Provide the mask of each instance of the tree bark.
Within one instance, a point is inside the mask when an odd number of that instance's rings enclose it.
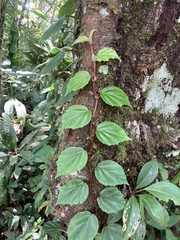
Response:
[[[180,102],[180,92],[178,84],[177,56],[179,51],[179,45],[177,44],[179,23],[178,22],[179,5],[177,1],[160,0],[155,2],[150,0],[138,1],[124,1],[116,0],[112,1],[82,0],[79,7],[80,35],[84,35],[88,36],[92,29],[96,29],[93,42],[96,54],[101,47],[114,47],[123,61],[118,63],[114,60],[109,62],[109,73],[105,76],[97,74],[97,89],[98,93],[104,86],[114,85],[118,86],[124,90],[129,97],[133,108],[124,107],[120,110],[116,108],[110,108],[99,100],[97,112],[95,119],[95,126],[104,121],[113,121],[126,128],[128,135],[132,140],[119,145],[115,147],[107,147],[95,140],[95,147],[93,150],[93,156],[99,156],[91,158],[91,164],[90,168],[87,166],[75,176],[83,179],[89,183],[90,179],[90,170],[99,159],[111,159],[122,165],[127,175],[131,188],[135,187],[135,179],[140,168],[143,164],[153,158],[157,158],[160,162],[168,164],[169,166],[173,165],[174,158],[169,159],[165,157],[165,152],[170,152],[179,148],[178,142],[179,134],[177,128],[179,113],[178,107]],[[60,188],[69,180],[75,177],[73,174],[55,179],[56,171],[56,162],[60,152],[69,146],[80,146],[89,151],[90,144],[89,137],[89,126],[79,130],[60,132],[59,140],[56,153],[52,162],[51,171],[51,180],[52,202],[54,206],[54,215],[67,224],[75,213],[85,210],[95,212],[95,205],[91,193],[88,199],[84,204],[76,206],[62,205],[64,206],[55,206]],[[93,75],[93,65],[89,45],[85,43],[79,47],[79,55],[82,59],[79,69],[88,71]],[[90,110],[94,110],[94,99],[92,87],[89,85],[73,100],[77,104],[81,104],[87,106]],[[92,187],[94,196],[96,199],[102,186],[93,178]],[[96,213],[100,221],[106,217],[99,209]],[[129,190],[127,197],[131,194]]]

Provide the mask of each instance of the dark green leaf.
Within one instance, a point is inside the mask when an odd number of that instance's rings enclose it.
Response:
[[[55,34],[60,28],[62,26],[65,19],[64,15],[63,17],[62,17],[59,19],[52,25],[50,27],[43,35],[42,37],[42,41],[43,41],[47,40],[50,36]]]
[[[83,180],[75,178],[76,179],[74,179],[70,181],[66,184],[60,189],[60,194],[59,192],[57,203],[55,204],[68,204],[72,205],[77,204],[81,204],[87,199],[89,192],[88,186]]]
[[[51,221],[49,221],[44,224],[43,229],[45,232],[45,233],[49,233],[50,234],[54,237],[55,236],[60,236],[61,232],[60,222],[55,218]]]
[[[88,110],[88,108],[82,105],[72,105],[74,106],[70,106],[62,116],[62,128],[65,129],[69,128],[74,129],[81,128],[85,126],[90,122],[92,114],[90,110]]]
[[[138,176],[136,189],[142,188],[148,185],[153,182],[156,177],[157,177],[158,173],[158,164],[156,160],[152,160],[152,161],[146,163],[142,168]]]
[[[107,224],[113,224],[117,222],[121,219],[123,212],[123,210],[121,210],[115,213],[110,213],[108,216]]]
[[[123,209],[125,204],[125,202],[124,198],[122,194],[118,189],[119,188],[113,187],[107,187],[100,192],[100,196],[97,200],[98,204],[102,211],[106,212],[107,213],[116,213],[118,211]]]
[[[122,233],[122,229],[120,225],[116,224],[110,224],[112,225],[108,225],[104,227],[103,228],[101,234],[101,236],[102,240],[120,240],[122,236],[121,237]]]
[[[68,240],[93,240],[98,232],[98,220],[96,216],[92,214],[88,211],[84,211],[84,212],[77,213],[71,220],[67,231],[68,236]]]
[[[106,87],[101,91],[100,95],[104,102],[105,102],[111,106],[115,106],[120,107],[124,105],[126,105],[131,106],[127,96],[122,89],[119,88],[115,86],[108,86],[110,87]]]
[[[121,142],[128,141],[126,140],[131,140],[126,134],[122,128],[118,125],[112,122],[108,121],[107,121],[98,125],[96,131],[96,135],[99,140],[100,141],[104,144],[108,145],[109,146],[116,145]]]
[[[180,188],[179,188],[175,185],[169,182],[159,182],[155,183],[144,189],[156,197],[166,202],[169,202],[167,201],[172,200],[176,205],[180,205]]]
[[[63,59],[64,57],[65,52],[63,51],[60,52],[52,59],[46,64],[41,73],[41,74],[45,74],[50,72],[56,68],[60,63]]]
[[[114,186],[122,184],[128,184],[127,179],[126,181],[126,176],[122,167],[117,163],[111,160],[104,160],[97,165],[95,169],[95,175],[98,181],[102,184],[106,186]]]
[[[139,226],[140,218],[140,212],[139,205],[135,197],[133,196],[131,196],[125,207],[123,214],[123,239],[128,239],[134,235]]]
[[[64,5],[60,8],[58,15],[59,18],[64,17],[62,16],[69,15],[69,16],[75,11],[76,5],[77,4],[75,4],[77,0],[67,0]]]
[[[66,94],[70,93],[72,91],[76,91],[81,89],[88,84],[91,78],[91,75],[86,71],[81,71],[77,72],[72,78],[71,77],[67,86]]]
[[[70,147],[64,150],[63,150],[59,156],[57,163],[58,168],[56,177],[63,175],[68,174],[74,173],[81,170],[86,164],[88,159],[88,155],[86,151],[83,148],[79,147]]]

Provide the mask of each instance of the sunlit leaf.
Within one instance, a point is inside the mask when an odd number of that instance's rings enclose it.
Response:
[[[70,181],[66,184],[60,189],[60,192],[58,196],[57,204],[68,204],[72,205],[77,204],[81,204],[87,199],[89,192],[88,186],[83,180],[75,178],[76,179],[74,179]]]
[[[166,202],[169,202],[167,201],[172,200],[176,205],[180,205],[180,188],[175,185],[171,183],[166,181],[167,182],[158,182],[153,184],[146,188],[144,189],[156,197]]]
[[[86,165],[88,158],[87,152],[82,148],[80,147],[69,147],[61,152],[58,159],[57,164],[58,170],[57,168],[57,173],[56,177],[66,174],[74,173],[80,170]]]
[[[62,116],[62,128],[65,129],[69,128],[74,129],[81,128],[85,126],[90,122],[92,114],[90,110],[88,110],[88,108],[82,105],[72,105],[74,106],[70,106]]]
[[[133,196],[131,196],[126,205],[123,214],[123,230],[122,228],[123,234],[123,238],[121,239],[128,239],[133,236],[139,226],[140,220],[140,212],[139,205],[135,197]]]
[[[68,236],[68,240],[81,240],[85,239],[89,240],[93,240],[96,235],[98,232],[98,220],[96,216],[92,214],[88,211],[84,211],[84,212],[77,213],[71,220],[69,224],[67,232]]]
[[[110,224],[112,225],[108,225],[104,227],[103,228],[101,234],[101,236],[102,240],[120,240],[122,236],[121,237],[122,233],[122,229],[120,225],[116,224]]]
[[[89,42],[89,40],[87,36],[80,36],[74,41],[73,45],[78,44],[78,43]]]
[[[45,14],[39,10],[35,9],[32,11],[38,16],[45,20],[47,23],[49,20]]]
[[[148,185],[154,181],[158,174],[158,164],[156,160],[152,160],[152,161],[147,162],[142,168],[138,176],[136,189],[142,188]]]
[[[108,86],[110,87],[106,87],[101,91],[100,95],[104,102],[105,102],[111,106],[115,106],[120,107],[124,105],[126,105],[131,106],[127,96],[122,89],[119,88],[115,86]]]
[[[98,181],[102,184],[106,186],[114,186],[122,184],[128,184],[127,179],[126,181],[126,176],[122,167],[117,163],[111,160],[104,160],[97,165],[95,169],[95,175]]]
[[[118,189],[119,188],[113,187],[108,187],[104,189],[100,192],[100,195],[98,199],[97,200],[98,204],[102,211],[106,212],[107,213],[115,213],[120,210],[124,208],[125,202],[123,195]]]
[[[62,26],[65,19],[64,15],[63,17],[62,17],[55,22],[55,23],[51,25],[43,35],[42,37],[42,41],[43,41],[47,40],[50,36],[55,34],[60,28]]]
[[[116,145],[119,143],[122,142],[129,140],[131,140],[126,134],[124,130],[118,125],[112,122],[108,121],[107,121],[98,125],[96,131],[96,135],[99,140],[100,141],[104,144],[109,145],[107,146]]]
[[[80,71],[78,72],[70,79],[68,84],[67,87],[66,94],[67,94],[72,91],[76,91],[81,89],[89,83],[91,76],[87,71]]]
[[[60,63],[63,59],[64,57],[65,52],[63,51],[60,52],[52,59],[46,64],[41,73],[41,74],[45,74],[50,72],[56,68]]]
[[[105,48],[100,49],[97,54],[97,55],[94,56],[94,60],[99,62],[104,61],[109,61],[111,59],[116,59],[120,60],[120,59],[118,55],[114,49],[107,47],[103,47]]]
[[[140,197],[142,200],[144,204],[144,206],[146,210],[152,219],[156,222],[161,226],[164,228],[167,226],[167,222],[169,221],[169,217],[167,212],[165,208],[152,196],[148,194],[141,194]]]

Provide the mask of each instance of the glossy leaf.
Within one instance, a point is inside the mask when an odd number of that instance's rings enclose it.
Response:
[[[105,48],[100,49],[97,54],[97,55],[94,56],[94,60],[99,62],[104,61],[109,61],[111,59],[116,59],[120,60],[120,59],[118,55],[114,49],[107,47],[103,47]]]
[[[73,45],[78,44],[78,43],[89,42],[89,40],[87,36],[80,36],[74,41]]]
[[[95,169],[95,175],[98,181],[102,184],[106,186],[114,186],[122,184],[128,184],[127,179],[126,181],[126,176],[122,167],[117,163],[111,160],[104,160],[97,165]]]
[[[89,192],[88,186],[83,180],[75,178],[64,185],[60,190],[60,192],[58,196],[57,204],[68,204],[72,205],[77,204],[81,204],[87,199]]]
[[[123,230],[122,228],[123,234],[123,238],[121,239],[127,239],[133,236],[139,226],[140,220],[140,212],[139,205],[135,197],[133,196],[131,196],[125,207],[123,214]]]
[[[104,227],[103,228],[101,234],[101,236],[102,240],[120,240],[122,236],[121,237],[122,233],[122,229],[120,225],[116,224],[110,224],[112,225],[108,225]]]
[[[124,130],[118,125],[112,122],[108,121],[107,121],[98,125],[96,131],[96,135],[99,141],[109,146],[116,145],[121,142],[128,141],[126,140],[131,140],[126,134]]]
[[[78,72],[70,79],[68,84],[67,87],[66,94],[67,94],[72,91],[76,91],[81,89],[88,84],[91,78],[91,75],[86,71],[80,71]]]
[[[55,23],[51,25],[43,35],[42,37],[42,41],[43,41],[47,40],[50,36],[55,34],[60,28],[62,26],[65,19],[64,15],[62,18],[58,19]]]
[[[71,220],[67,231],[68,236],[68,240],[81,240],[85,239],[89,240],[93,240],[98,232],[98,220],[96,216],[92,214],[88,211],[84,211],[84,212],[77,213]]]
[[[159,182],[155,183],[144,189],[156,197],[166,202],[169,202],[167,201],[171,200],[173,201],[175,205],[180,205],[180,188],[173,184],[169,182]]]
[[[146,210],[150,216],[153,220],[154,221],[164,228],[167,226],[167,221],[168,223],[169,219],[168,213],[167,213],[165,208],[152,196],[148,194],[144,194],[140,195],[140,197],[142,200],[144,204],[144,206]]]
[[[123,90],[115,86],[108,86],[110,87],[106,87],[101,91],[100,95],[104,102],[106,102],[108,105],[113,106],[122,107],[120,106],[126,105],[131,106],[130,102],[129,101],[127,96]]]
[[[60,18],[66,15],[70,16],[75,10],[76,6],[75,4],[77,0],[67,0],[63,6],[62,5],[59,11],[58,16]]]
[[[65,52],[63,51],[60,52],[52,59],[47,63],[41,73],[41,74],[45,74],[50,72],[56,68],[60,63],[63,59],[64,57]]]
[[[107,187],[100,192],[100,196],[97,200],[98,204],[102,211],[106,212],[107,213],[115,213],[120,210],[124,208],[125,202],[123,195],[116,187]]]
[[[142,188],[148,185],[154,181],[158,174],[158,164],[156,160],[152,160],[152,161],[147,162],[142,168],[138,176],[136,189]]]
[[[90,122],[92,114],[90,110],[88,110],[88,108],[82,105],[72,105],[74,106],[70,106],[62,116],[62,128],[65,129],[69,128],[74,129],[81,128],[85,126]]]
[[[61,152],[58,159],[57,164],[58,170],[57,168],[57,173],[56,177],[66,174],[69,174],[74,173],[80,170],[86,165],[88,158],[87,152],[82,148],[80,147],[69,147]]]

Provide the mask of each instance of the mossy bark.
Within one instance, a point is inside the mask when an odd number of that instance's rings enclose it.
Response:
[[[178,103],[178,90],[177,54],[179,45],[177,44],[178,36],[178,3],[175,1],[160,0],[155,2],[150,0],[138,1],[122,1],[118,0],[110,1],[82,0],[80,3],[78,20],[80,20],[79,34],[88,36],[92,29],[96,29],[94,35],[93,42],[95,53],[101,48],[106,46],[115,48],[121,57],[122,63],[115,60],[109,62],[109,71],[107,75],[97,74],[97,91],[99,92],[104,86],[115,85],[121,87],[128,95],[133,108],[124,107],[120,109],[114,107],[110,108],[100,100],[95,118],[95,123],[94,130],[98,123],[106,120],[115,122],[125,128],[132,140],[114,147],[107,147],[95,140],[93,156],[91,163],[92,167],[101,159],[111,159],[118,162],[123,166],[128,177],[129,182],[132,188],[134,187],[136,178],[140,168],[144,163],[156,157],[160,161],[164,163],[168,161],[165,157],[165,152],[170,152],[178,149],[178,135],[177,126],[179,113],[177,109]],[[89,131],[89,126],[82,129],[66,131],[59,130],[59,140],[56,153],[52,162],[51,177],[52,202],[54,206],[54,215],[67,224],[75,213],[85,210],[94,211],[94,206],[90,195],[84,204],[76,206],[55,206],[57,195],[61,187],[70,179],[75,177],[71,175],[65,176],[55,179],[56,171],[56,162],[60,152],[69,146],[80,146],[89,151],[90,146]],[[85,70],[93,75],[93,64],[89,44],[78,45],[82,61],[79,65],[79,70]],[[84,105],[93,111],[95,102],[92,86],[90,83],[74,100],[74,103]],[[146,107],[148,100],[151,96],[148,95],[153,88],[164,93],[163,98],[157,98],[161,103],[161,112],[157,105],[152,105],[148,108]],[[80,177],[89,184],[89,169],[87,165],[83,170],[78,173],[76,177]],[[170,101],[169,106],[173,111],[162,112],[163,102],[168,95]],[[93,191],[96,198],[102,186],[93,178]],[[101,219],[107,217],[98,209],[98,218]],[[160,74],[165,77],[165,83],[159,77]],[[175,104],[171,99],[176,99]],[[173,164],[170,160],[168,164]]]

